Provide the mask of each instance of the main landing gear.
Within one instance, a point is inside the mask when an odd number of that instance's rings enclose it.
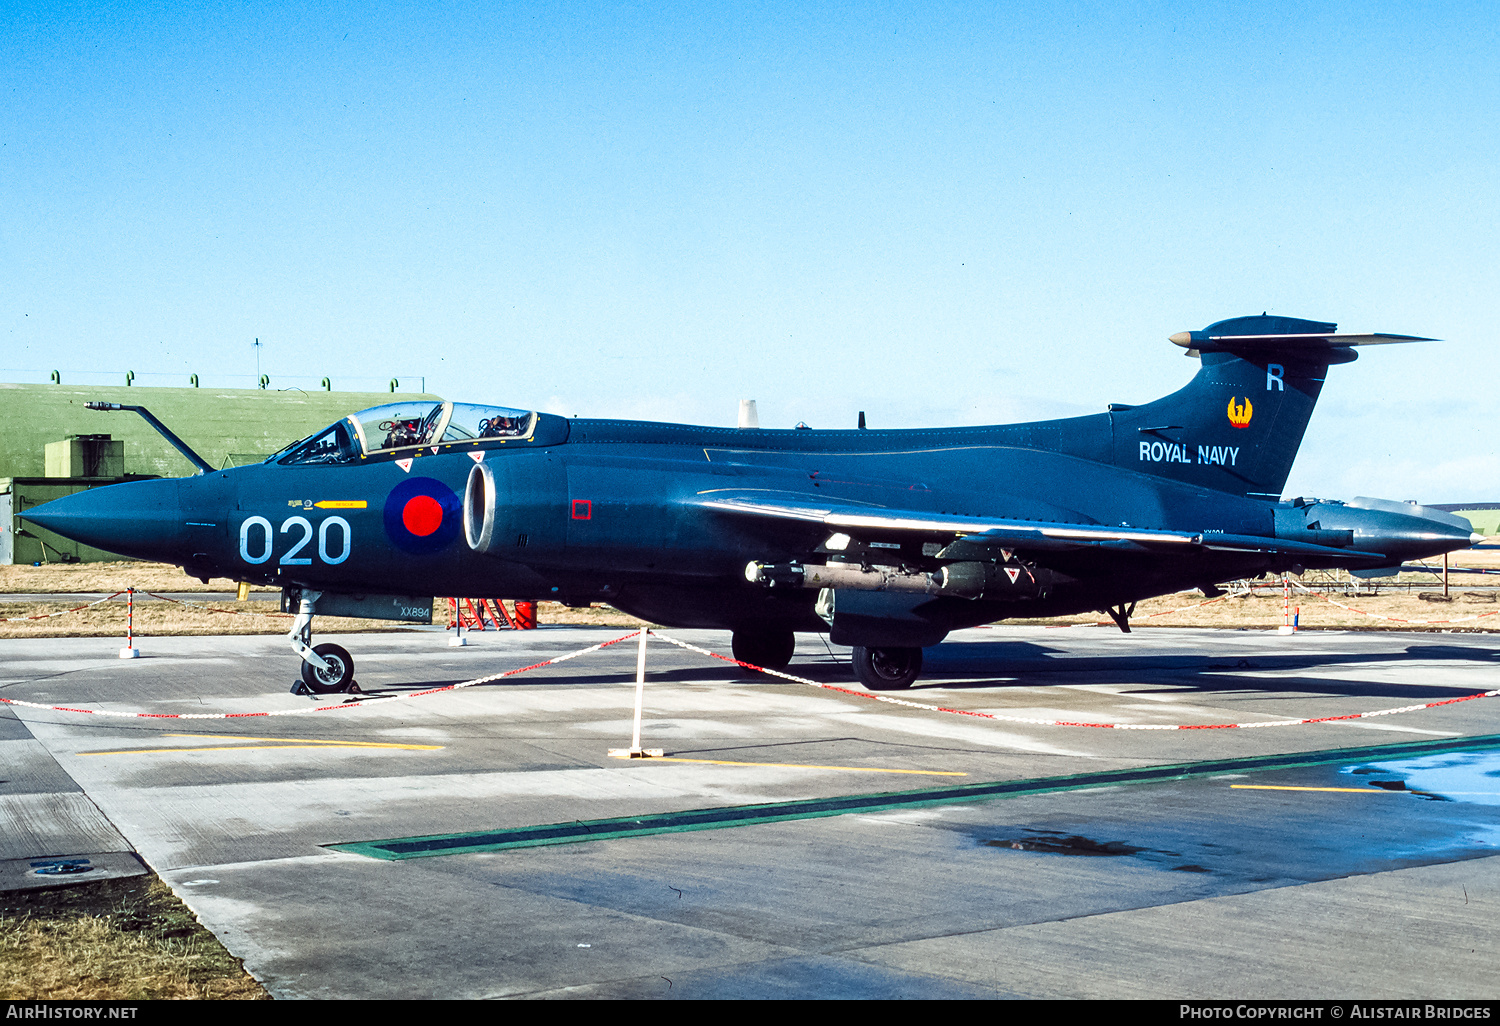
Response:
[[[924,651],[919,647],[853,647],[851,661],[856,678],[867,688],[878,691],[899,690],[910,687],[921,672]],[[795,636],[792,631],[772,628],[743,628],[733,631],[732,650],[734,658],[742,663],[770,670],[783,670],[791,661],[795,648]],[[742,667],[747,675],[756,672]]]
[[[869,689],[878,691],[907,689],[921,672],[923,653],[920,647],[899,647],[877,648],[857,646],[852,649],[851,661],[857,679]]]
[[[354,679],[354,663],[349,653],[339,645],[327,643],[311,647],[311,626],[315,605],[322,592],[304,590],[299,597],[298,611],[289,635],[293,650],[302,657],[301,679],[291,687],[294,694],[307,694],[358,693],[360,689]]]
[[[795,634],[790,630],[780,630],[772,628],[750,629],[734,630],[732,637],[732,653],[735,659],[764,669],[783,670],[791,661],[795,648]],[[754,673],[746,668],[745,673]]]

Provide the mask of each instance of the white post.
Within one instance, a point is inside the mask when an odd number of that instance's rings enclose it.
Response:
[[[642,628],[640,635],[638,650],[636,692],[631,750],[632,757],[641,755],[641,725],[643,706],[647,642],[649,630]]]
[[[632,741],[630,749],[612,749],[607,752],[611,757],[622,758],[633,758],[664,757],[664,749],[642,749],[641,744],[641,727],[643,708],[647,642],[650,633],[649,629],[643,627],[640,632],[638,651],[635,700]]]

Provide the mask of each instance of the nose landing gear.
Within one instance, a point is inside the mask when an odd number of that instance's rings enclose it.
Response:
[[[327,643],[311,647],[311,626],[316,602],[322,592],[307,590],[300,593],[297,615],[288,636],[293,649],[303,660],[300,680],[293,685],[292,694],[359,693],[359,688],[353,677],[353,658],[339,645]]]

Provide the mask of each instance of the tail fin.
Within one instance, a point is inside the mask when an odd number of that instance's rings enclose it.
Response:
[[[1270,500],[1279,499],[1330,365],[1355,361],[1354,346],[1428,340],[1412,336],[1336,334],[1337,324],[1263,315],[1222,320],[1201,331],[1179,333],[1170,339],[1201,360],[1201,368],[1187,387],[1154,402],[1136,407],[1112,406],[1110,412],[1116,465],[1217,490]]]

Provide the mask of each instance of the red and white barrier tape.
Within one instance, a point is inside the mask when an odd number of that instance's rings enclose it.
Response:
[[[161,601],[169,602],[212,613],[222,613],[240,615],[257,615],[278,618],[294,618],[294,614],[284,613],[279,611],[271,612],[249,609],[218,609],[199,603],[186,600],[181,600],[150,592],[143,593]]]
[[[101,604],[110,601],[127,592],[119,591],[114,594],[74,608],[29,616],[0,618],[0,622],[19,622],[44,619],[78,612]]]
[[[157,713],[88,709],[54,706],[1,697],[0,703],[48,711],[87,714],[107,717],[196,720],[229,719],[305,715],[338,710],[347,710],[413,699],[467,688],[517,675],[547,666],[565,662],[639,636],[640,630],[620,637],[530,665],[477,678],[451,685],[398,695],[361,699],[335,704],[280,710],[234,713]]]
[[[142,591],[138,594],[148,595],[158,600],[177,604],[212,613],[222,613],[242,615],[256,615],[280,618],[291,618],[292,614],[245,609],[218,609],[200,603],[178,599],[155,593]],[[97,600],[73,608],[29,616],[0,618],[0,622],[20,622],[50,618],[83,611],[113,600],[128,593],[125,589]]]
[[[1256,722],[1203,724],[1152,724],[1102,723],[1010,716],[998,713],[950,708],[815,681],[738,660],[655,631],[648,631],[648,636],[701,655],[794,683],[867,700],[922,710],[1002,722],[1043,726],[1078,727],[1125,730],[1196,730],[1247,729],[1301,725],[1371,718],[1429,709],[1484,698],[1500,696],[1500,689],[1446,700],[1344,715]],[[236,713],[153,713],[62,707],[0,697],[0,703],[39,710],[123,718],[203,720],[290,716],[363,708],[450,692],[511,677],[551,665],[559,664],[640,636],[639,630],[610,640],[520,668],[504,671],[451,685],[403,694],[294,709]]]

